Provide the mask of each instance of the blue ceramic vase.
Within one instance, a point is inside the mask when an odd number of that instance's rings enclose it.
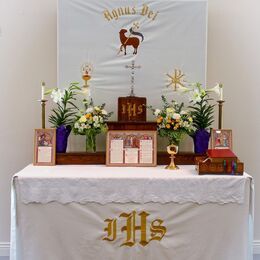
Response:
[[[205,154],[208,148],[210,136],[210,133],[205,129],[200,129],[196,131],[194,137],[193,135],[194,147],[194,152],[198,154]]]
[[[68,137],[69,137],[71,131],[71,127],[69,126],[60,125],[56,130],[56,152],[59,153],[65,153],[67,148]]]

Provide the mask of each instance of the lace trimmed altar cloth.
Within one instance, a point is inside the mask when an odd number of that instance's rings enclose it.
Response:
[[[149,202],[168,203],[170,202],[181,203],[191,202],[200,204],[211,203],[225,204],[226,203],[235,203],[242,204],[244,200],[246,180],[251,177],[245,173],[243,176],[235,176],[207,175],[199,176],[195,170],[194,166],[186,166],[182,165],[179,170],[175,171],[165,170],[163,166],[145,168],[127,167],[107,167],[103,165],[89,165],[43,166],[42,167],[29,165],[14,176],[14,185],[21,201],[26,204],[31,203],[41,203],[58,202],[64,204],[73,202],[82,203],[95,202],[101,204],[105,204],[113,202],[120,203],[134,202],[135,203],[145,203]]]

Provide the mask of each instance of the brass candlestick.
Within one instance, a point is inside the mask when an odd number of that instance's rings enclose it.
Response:
[[[219,110],[218,117],[218,129],[222,129],[223,115],[223,103],[226,101],[222,100],[217,101],[218,103]]]
[[[175,164],[174,160],[175,156],[178,152],[178,146],[172,144],[168,146],[167,147],[167,151],[170,155],[170,158],[171,160],[169,165],[165,167],[165,169],[174,170],[176,170],[180,168],[176,165]]]
[[[49,100],[42,99],[44,100],[39,100],[37,101],[41,102],[42,116],[42,129],[45,129],[45,112],[46,102]]]

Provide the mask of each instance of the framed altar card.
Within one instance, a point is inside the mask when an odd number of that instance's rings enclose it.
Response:
[[[109,130],[107,134],[106,159],[106,165],[109,166],[157,166],[157,131],[124,130]]]
[[[230,129],[212,129],[211,132],[211,149],[228,149],[232,150],[232,130]]]
[[[55,165],[56,153],[56,129],[35,129],[34,142],[34,160],[33,164],[35,165],[42,166],[50,166]]]

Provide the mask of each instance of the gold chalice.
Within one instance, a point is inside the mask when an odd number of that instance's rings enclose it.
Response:
[[[167,151],[169,155],[170,153],[170,158],[171,160],[169,165],[165,167],[165,169],[174,170],[176,170],[180,168],[176,165],[175,164],[174,160],[175,156],[178,152],[178,146],[173,144],[167,146]]]
[[[85,82],[85,83],[82,88],[83,93],[89,94],[89,87],[88,82],[91,78],[92,77],[91,75],[93,71],[93,67],[90,63],[86,63],[82,65],[81,70],[82,78]]]

